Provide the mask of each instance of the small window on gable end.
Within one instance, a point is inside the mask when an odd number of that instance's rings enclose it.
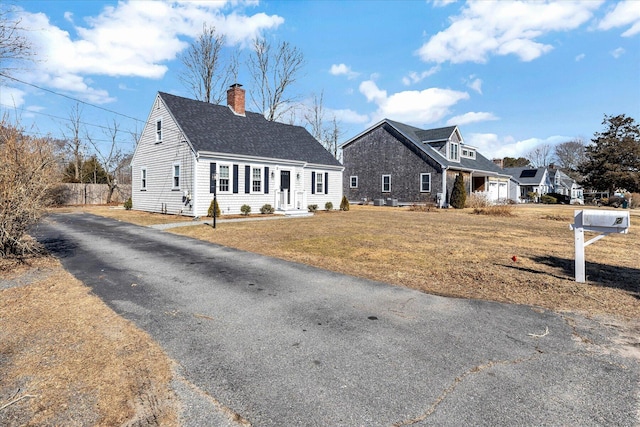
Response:
[[[180,187],[180,164],[174,164],[173,167],[173,189],[179,189]]]
[[[351,176],[350,179],[350,188],[357,188],[358,186],[358,177],[356,176]]]
[[[147,169],[145,168],[141,168],[141,190],[146,190],[147,188]]]
[[[160,118],[156,123],[156,142],[162,142],[162,121]]]
[[[430,187],[431,181],[430,183],[431,174],[429,173],[421,173],[420,176],[420,191],[423,192],[431,192]]]
[[[391,192],[391,175],[382,175],[382,191],[383,193],[387,193]]]

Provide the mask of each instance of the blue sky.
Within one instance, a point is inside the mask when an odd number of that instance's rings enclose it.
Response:
[[[182,65],[177,57],[199,33],[205,21],[226,35],[230,50],[239,48],[246,59],[251,39],[259,35],[289,42],[301,50],[307,63],[293,90],[301,105],[309,105],[313,94],[323,93],[327,122],[335,115],[343,132],[343,142],[386,117],[425,129],[458,124],[466,143],[478,147],[487,157],[522,156],[541,143],[555,144],[575,138],[589,139],[602,128],[603,115],[623,114],[640,120],[640,1],[533,2],[387,1],[235,1],[165,2],[137,1],[20,1],[16,3],[26,35],[33,43],[38,60],[31,64],[12,64],[20,67],[12,75],[25,82],[113,111],[83,105],[83,122],[103,126],[116,120],[122,130],[140,131],[157,91],[192,97],[177,77]],[[9,79],[1,79],[0,100],[2,110],[20,114],[22,124],[32,131],[61,137],[74,101]],[[249,90],[251,84],[247,70],[242,66],[238,80]],[[105,138],[100,127],[87,126],[96,139]],[[121,144],[133,146],[123,131]],[[136,118],[139,122],[112,112]]]

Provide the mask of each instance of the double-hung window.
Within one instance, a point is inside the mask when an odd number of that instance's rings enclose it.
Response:
[[[180,187],[180,165],[179,163],[175,163],[174,165],[173,163],[173,189],[179,189]]]
[[[387,193],[391,192],[391,175],[382,175],[382,191],[383,193]]]
[[[262,188],[262,169],[260,168],[252,168],[252,191],[255,192],[261,192]]]
[[[141,168],[141,185],[140,189],[142,190],[146,190],[147,188],[147,169],[145,168]]]
[[[230,188],[230,183],[229,166],[227,165],[220,165],[219,170],[219,175],[218,179],[219,179],[218,185],[219,187],[219,191],[224,192],[228,192]]]
[[[356,176],[351,176],[350,179],[350,188],[357,188],[358,186],[358,177]]]
[[[457,161],[459,161],[459,144],[457,143],[452,142],[451,144],[450,142],[450,160]]]
[[[324,174],[322,173],[316,173],[316,194],[319,194],[324,193]]]
[[[430,173],[421,173],[420,176],[420,191],[423,192],[430,192],[431,178]]]
[[[156,142],[162,142],[162,120],[160,119],[156,121]]]

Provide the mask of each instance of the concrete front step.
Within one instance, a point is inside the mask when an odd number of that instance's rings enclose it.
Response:
[[[294,209],[290,210],[278,210],[274,212],[275,214],[284,215],[288,217],[300,217],[313,216],[313,213],[312,213],[307,210],[297,209]]]

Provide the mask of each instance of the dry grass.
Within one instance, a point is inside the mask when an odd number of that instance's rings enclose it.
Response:
[[[609,314],[630,318],[640,318],[640,235],[637,230],[640,225],[640,210],[631,210],[631,232],[626,235],[611,235],[586,248],[588,284],[579,284],[574,281],[574,238],[569,228],[575,210],[582,207],[559,205],[506,205],[515,212],[514,216],[473,215],[473,209],[455,210],[413,211],[408,208],[353,206],[346,212],[316,212],[315,216],[292,220],[222,223],[215,231],[206,226],[181,227],[170,231],[228,246],[419,290],[438,295],[534,305],[560,311],[566,310],[594,314]],[[143,225],[162,220],[182,221],[186,218],[139,212],[90,207],[90,212]]]
[[[473,208],[473,213],[479,215],[497,216],[510,217],[515,216],[515,205],[494,205],[483,207],[479,207]]]
[[[52,426],[177,425],[176,402],[168,387],[171,376],[170,361],[146,333],[142,332],[107,307],[83,285],[66,272],[56,260],[47,257],[30,259],[27,264],[18,264],[14,261],[0,260],[0,378],[0,406],[10,404],[0,412],[0,426]]]
[[[173,229],[173,232],[237,248],[329,269],[334,271],[386,282],[444,296],[482,299],[539,306],[560,311],[577,311],[592,314],[607,314],[636,319],[640,316],[640,237],[633,227],[629,235],[611,235],[586,249],[588,284],[577,284],[573,278],[574,240],[568,224],[572,222],[574,206],[515,206],[516,217],[473,215],[471,210],[441,210],[434,214],[385,207],[355,206],[348,212],[338,212],[294,220],[222,224],[216,231],[204,226]],[[632,211],[632,224],[640,224],[640,212]],[[542,219],[549,216],[567,218],[567,222]]]

